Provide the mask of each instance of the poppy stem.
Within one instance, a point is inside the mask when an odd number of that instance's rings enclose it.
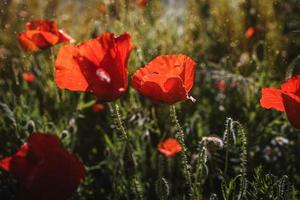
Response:
[[[115,121],[122,135],[122,138],[127,142],[129,140],[128,135],[122,123],[122,119],[121,118],[119,106],[118,107],[117,103],[114,103],[112,107],[113,107],[113,113],[114,111],[113,115],[115,119]]]
[[[191,176],[187,159],[187,150],[184,139],[184,132],[178,120],[176,112],[176,108],[175,105],[171,105],[170,110],[171,117],[173,122],[175,125],[177,130],[176,137],[181,145],[182,146],[181,157],[181,163],[184,175],[187,183],[186,183],[188,191],[187,195],[187,199],[191,199],[193,197],[193,193]]]
[[[123,125],[119,107],[117,104],[118,103],[113,103],[112,106],[112,114],[114,118],[116,124],[122,135],[122,139],[124,140],[125,145],[128,145],[127,155],[130,163],[134,164],[133,165],[134,174],[132,175],[131,184],[135,192],[136,198],[139,199],[144,199],[141,184],[137,175],[137,165],[136,160],[134,154],[133,148],[131,144],[130,139]]]

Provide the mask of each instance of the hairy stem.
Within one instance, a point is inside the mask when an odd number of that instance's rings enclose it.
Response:
[[[227,118],[225,124],[225,130],[223,138],[224,144],[225,150],[226,148],[225,159],[225,163],[224,172],[223,172],[225,177],[227,177],[228,166],[229,152],[229,147],[230,137],[232,133],[233,129],[232,131],[232,122],[233,120],[231,118]]]
[[[181,145],[182,146],[181,157],[181,163],[185,179],[186,179],[187,191],[187,198],[190,199],[192,198],[193,194],[192,185],[191,176],[188,164],[187,157],[187,149],[185,145],[184,138],[184,133],[182,128],[179,123],[176,112],[176,108],[173,104],[170,108],[171,115],[173,122],[175,125],[177,130],[176,137]]]
[[[240,187],[240,191],[238,196],[238,200],[242,199],[246,196],[247,184],[247,177],[246,179],[247,173],[247,137],[245,132],[242,126],[239,122],[236,121],[236,122],[238,129],[238,136],[240,137],[241,141],[241,168],[240,172],[241,176]]]
[[[113,107],[113,111],[114,111],[113,115],[116,123],[122,135],[121,136],[127,143],[129,139],[128,136],[128,135],[122,123],[122,121],[120,113],[119,107],[116,102],[115,104],[114,102]]]
[[[118,103],[113,103],[112,106],[113,115],[115,122],[118,127],[119,131],[120,129],[121,136],[126,146],[127,144],[128,146],[128,151],[127,151],[129,162],[133,164],[134,173],[131,178],[131,185],[135,192],[134,192],[137,199],[144,199],[141,184],[138,177],[136,172],[137,170],[137,165],[136,160],[134,156],[134,152],[128,135],[123,125],[119,108],[120,107],[116,104]]]

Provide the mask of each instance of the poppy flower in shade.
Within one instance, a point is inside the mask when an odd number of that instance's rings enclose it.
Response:
[[[141,7],[143,7],[147,6],[148,2],[148,0],[136,0],[136,4]]]
[[[35,75],[33,73],[29,72],[24,72],[22,75],[23,80],[30,83],[34,81],[35,79]]]
[[[71,42],[72,40],[73,39],[62,30],[58,29],[58,28],[55,22],[50,20],[34,20],[36,21],[27,22],[26,25],[26,31],[19,34],[18,39],[22,47],[25,51],[37,51],[41,49],[44,49],[57,44],[60,43],[67,42]]]
[[[106,4],[104,3],[100,3],[98,7],[98,11],[103,15],[107,14],[106,13],[107,7],[106,9]]]
[[[296,76],[288,79],[286,82],[282,84],[280,89],[270,88],[263,88],[262,91],[262,95],[260,101],[261,106],[267,109],[268,109],[272,108],[282,112],[286,112],[288,118],[290,122],[295,128],[300,129],[300,75]]]
[[[171,104],[188,99],[195,101],[188,93],[192,88],[194,80],[194,73],[195,63],[190,57],[183,55],[163,55],[157,57],[153,60],[149,62],[146,66],[140,69],[135,72],[132,78],[132,87],[142,94],[150,99],[154,102],[161,103]]]
[[[13,174],[21,184],[23,190],[19,195],[21,200],[66,200],[71,197],[86,174],[82,163],[76,155],[72,154],[65,149],[60,142],[57,136],[52,134],[45,134],[35,133],[30,136],[25,144],[21,146],[17,153],[0,161],[0,168]]]
[[[159,144],[158,147],[159,152],[160,152],[166,156],[168,157],[172,157],[174,156],[182,150],[182,148],[180,144],[176,139],[172,138],[169,138]]]
[[[62,89],[68,89],[74,91],[93,92],[98,99],[108,101],[112,101],[119,97],[126,92],[128,76],[127,62],[131,51],[133,47],[131,43],[131,37],[129,34],[125,33],[116,38],[113,33],[105,33],[100,36],[82,43],[75,46],[67,45],[60,48],[55,63],[55,81],[58,87]]]
[[[220,91],[225,91],[227,87],[227,85],[225,81],[219,80],[216,82],[216,88]]]
[[[104,105],[100,103],[95,103],[97,104],[94,104],[92,108],[93,112],[100,112],[104,110],[105,109]]]
[[[245,32],[246,39],[247,37],[248,39],[253,37],[256,32],[256,29],[253,27],[249,27]]]

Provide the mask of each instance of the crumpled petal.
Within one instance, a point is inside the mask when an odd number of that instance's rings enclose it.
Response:
[[[170,104],[189,99],[188,93],[191,89],[193,85],[194,79],[194,68],[195,62],[190,58],[184,55],[163,55],[157,57],[153,60],[148,63],[145,67],[141,68],[135,72],[132,78],[132,87],[151,100],[155,102]]]

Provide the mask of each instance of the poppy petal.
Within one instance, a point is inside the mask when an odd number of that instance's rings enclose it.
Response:
[[[33,199],[54,200],[52,199],[63,200],[68,199],[76,189],[85,175],[85,172],[83,164],[77,156],[69,152],[64,148],[56,135],[52,134],[46,134],[34,133],[28,138],[27,143],[24,144],[16,154],[0,161],[0,167],[12,173],[18,180],[21,183],[24,194],[21,199]]]
[[[30,146],[30,150],[42,152],[44,152],[48,151],[49,148],[55,149],[56,148],[61,148],[63,147],[57,135],[51,134],[40,134],[34,133],[32,134],[31,134],[27,141],[28,145]],[[46,148],[44,144],[47,142],[47,146]]]
[[[148,81],[141,85],[141,90],[143,95],[149,98],[154,102],[160,103],[161,101],[161,97],[164,96],[164,93],[161,87],[156,83],[151,81]]]
[[[166,103],[168,103],[172,104],[178,102],[176,101],[186,100],[188,96],[187,92],[186,92],[185,88],[181,79],[177,77],[171,77],[173,78],[169,78],[164,84],[164,88],[165,96]]]
[[[10,171],[12,170],[11,165],[12,167],[11,163],[15,161],[14,160],[18,157],[24,157],[27,153],[28,149],[28,145],[26,144],[24,144],[18,151],[15,155],[5,158],[4,159],[0,161],[0,168],[4,169],[6,171]]]
[[[300,95],[300,75],[297,76],[289,78],[286,82],[281,85],[281,90],[288,93],[296,93],[294,94]]]
[[[103,57],[97,59],[102,61],[95,66],[91,66],[87,67],[89,75],[88,76],[93,83],[90,83],[96,96],[100,99],[109,101],[114,99],[120,96],[126,91],[128,79],[127,61],[132,47],[131,43],[130,36],[125,33],[120,36],[115,38],[113,33],[105,33],[97,38],[98,44],[97,44],[102,50],[98,50],[94,49],[94,53],[95,52]],[[103,79],[95,74],[107,74],[109,78]],[[82,64],[86,67],[88,65]],[[97,73],[99,72],[106,72],[104,73]]]
[[[117,51],[120,63],[119,68],[120,75],[122,78],[122,85],[125,85],[125,89],[127,86],[128,78],[127,74],[128,74],[127,64],[128,62],[129,56],[133,48],[133,46],[131,40],[131,36],[127,33],[125,33],[116,38],[116,48],[119,50]],[[124,68],[124,70],[121,69]]]
[[[121,62],[122,60],[122,65],[126,65],[126,64],[128,61],[129,56],[131,51],[132,51],[133,47],[133,46],[131,42],[131,36],[127,33],[125,33],[116,38],[116,47],[117,47],[120,58]]]
[[[81,68],[78,64],[74,57],[78,56],[78,52],[76,48],[76,47],[68,45],[60,48],[55,63],[55,81],[58,87],[62,89],[68,89],[74,91],[87,91],[89,85],[83,73]]]
[[[105,70],[109,72],[109,74],[115,74],[115,76],[119,78],[113,79],[116,90],[117,89],[121,87],[119,86],[121,86],[126,89],[128,80],[127,74],[128,74],[127,64],[129,56],[133,47],[131,43],[131,37],[129,34],[125,33],[119,36],[120,37],[115,37],[113,33],[105,33],[98,37],[98,41],[99,41],[101,45],[107,53],[101,63],[101,65]],[[115,67],[109,67],[113,65]]]
[[[5,158],[4,159],[0,161],[0,168],[1,168],[6,171],[10,172],[22,182],[24,179],[23,177],[30,171],[30,167],[25,158],[28,152],[28,144],[25,144],[21,146],[21,147],[15,155]]]
[[[25,33],[20,33],[18,37],[18,39],[24,51],[38,51],[39,49],[39,48],[32,40],[27,37]]]
[[[180,55],[162,55],[157,57],[151,61],[145,66],[141,68],[135,72],[132,78],[132,87],[134,88],[144,95],[157,102],[172,104],[189,98],[188,92],[190,91],[193,85],[194,79],[194,68],[195,62],[190,58],[184,55],[178,54]],[[143,85],[147,82],[151,82],[163,91],[163,95],[160,93],[155,94],[155,91],[159,91],[157,89],[151,92],[145,90]]]
[[[115,65],[111,64],[103,64],[104,56],[108,56],[104,49],[96,39],[92,39],[79,45],[79,56],[76,56],[76,60],[81,69],[83,74],[88,82],[89,86],[88,90],[92,91],[99,99],[108,100],[110,99],[112,95],[110,95],[113,89],[110,84],[111,80],[110,73],[106,71],[106,69]]]
[[[297,96],[292,94],[282,94],[283,101],[285,108],[287,116],[290,122],[295,128],[300,129],[300,97]]]
[[[281,97],[282,91],[274,88],[263,88],[262,91],[262,95],[260,101],[261,106],[267,109],[273,108],[279,111],[284,112],[285,110],[282,100],[282,95]]]
[[[4,159],[0,161],[0,168],[1,168],[6,171],[9,171],[11,167],[10,165],[12,158],[13,157],[6,157],[8,158],[4,158]]]
[[[98,66],[105,55],[105,52],[100,43],[95,39],[92,39],[82,43],[78,46],[79,48],[79,55],[90,61],[93,65]],[[87,69],[89,68],[88,66]]]
[[[171,72],[174,68],[176,66],[180,63],[176,64],[179,60],[177,59],[177,55],[160,55],[148,63],[144,68],[147,68],[148,72],[151,73],[156,73],[167,74]],[[178,73],[181,73],[183,70],[183,68],[178,68],[182,70]]]
[[[26,31],[30,31],[34,30],[50,32],[55,33],[55,34],[58,33],[58,29],[55,21],[51,20],[32,20],[34,21],[27,22],[26,25]]]
[[[183,75],[184,85],[188,93],[192,89],[194,82],[194,76],[195,66],[196,62],[189,57],[182,55],[183,59],[184,59],[183,63],[185,63],[184,66],[184,73]]]
[[[139,91],[141,91],[141,87],[144,82],[144,78],[146,77],[149,72],[147,68],[146,67],[142,67],[133,74],[131,83],[132,87]]]
[[[59,32],[59,42],[69,42],[73,43],[74,41],[75,40],[64,31],[60,29]]]
[[[59,38],[58,36],[53,34],[49,32],[47,32],[41,31],[40,33],[44,38],[46,41],[52,45],[54,45],[58,43],[59,42]]]
[[[106,64],[103,65],[101,64],[96,65],[89,60],[84,57],[78,57],[77,61],[80,66],[81,66],[83,73],[86,78],[87,81],[88,79],[89,86],[88,90],[90,90],[95,94],[97,98],[104,100],[110,101],[110,100],[114,99],[115,96],[117,92],[116,92],[113,84],[112,83],[112,78],[110,75],[111,73],[106,71],[108,65]],[[111,74],[114,75],[116,74]]]
[[[35,44],[41,48],[44,48],[51,45],[57,44],[59,40],[58,36],[52,33],[43,31],[38,31],[34,30],[32,31],[27,31],[26,33],[27,37],[31,39]]]

